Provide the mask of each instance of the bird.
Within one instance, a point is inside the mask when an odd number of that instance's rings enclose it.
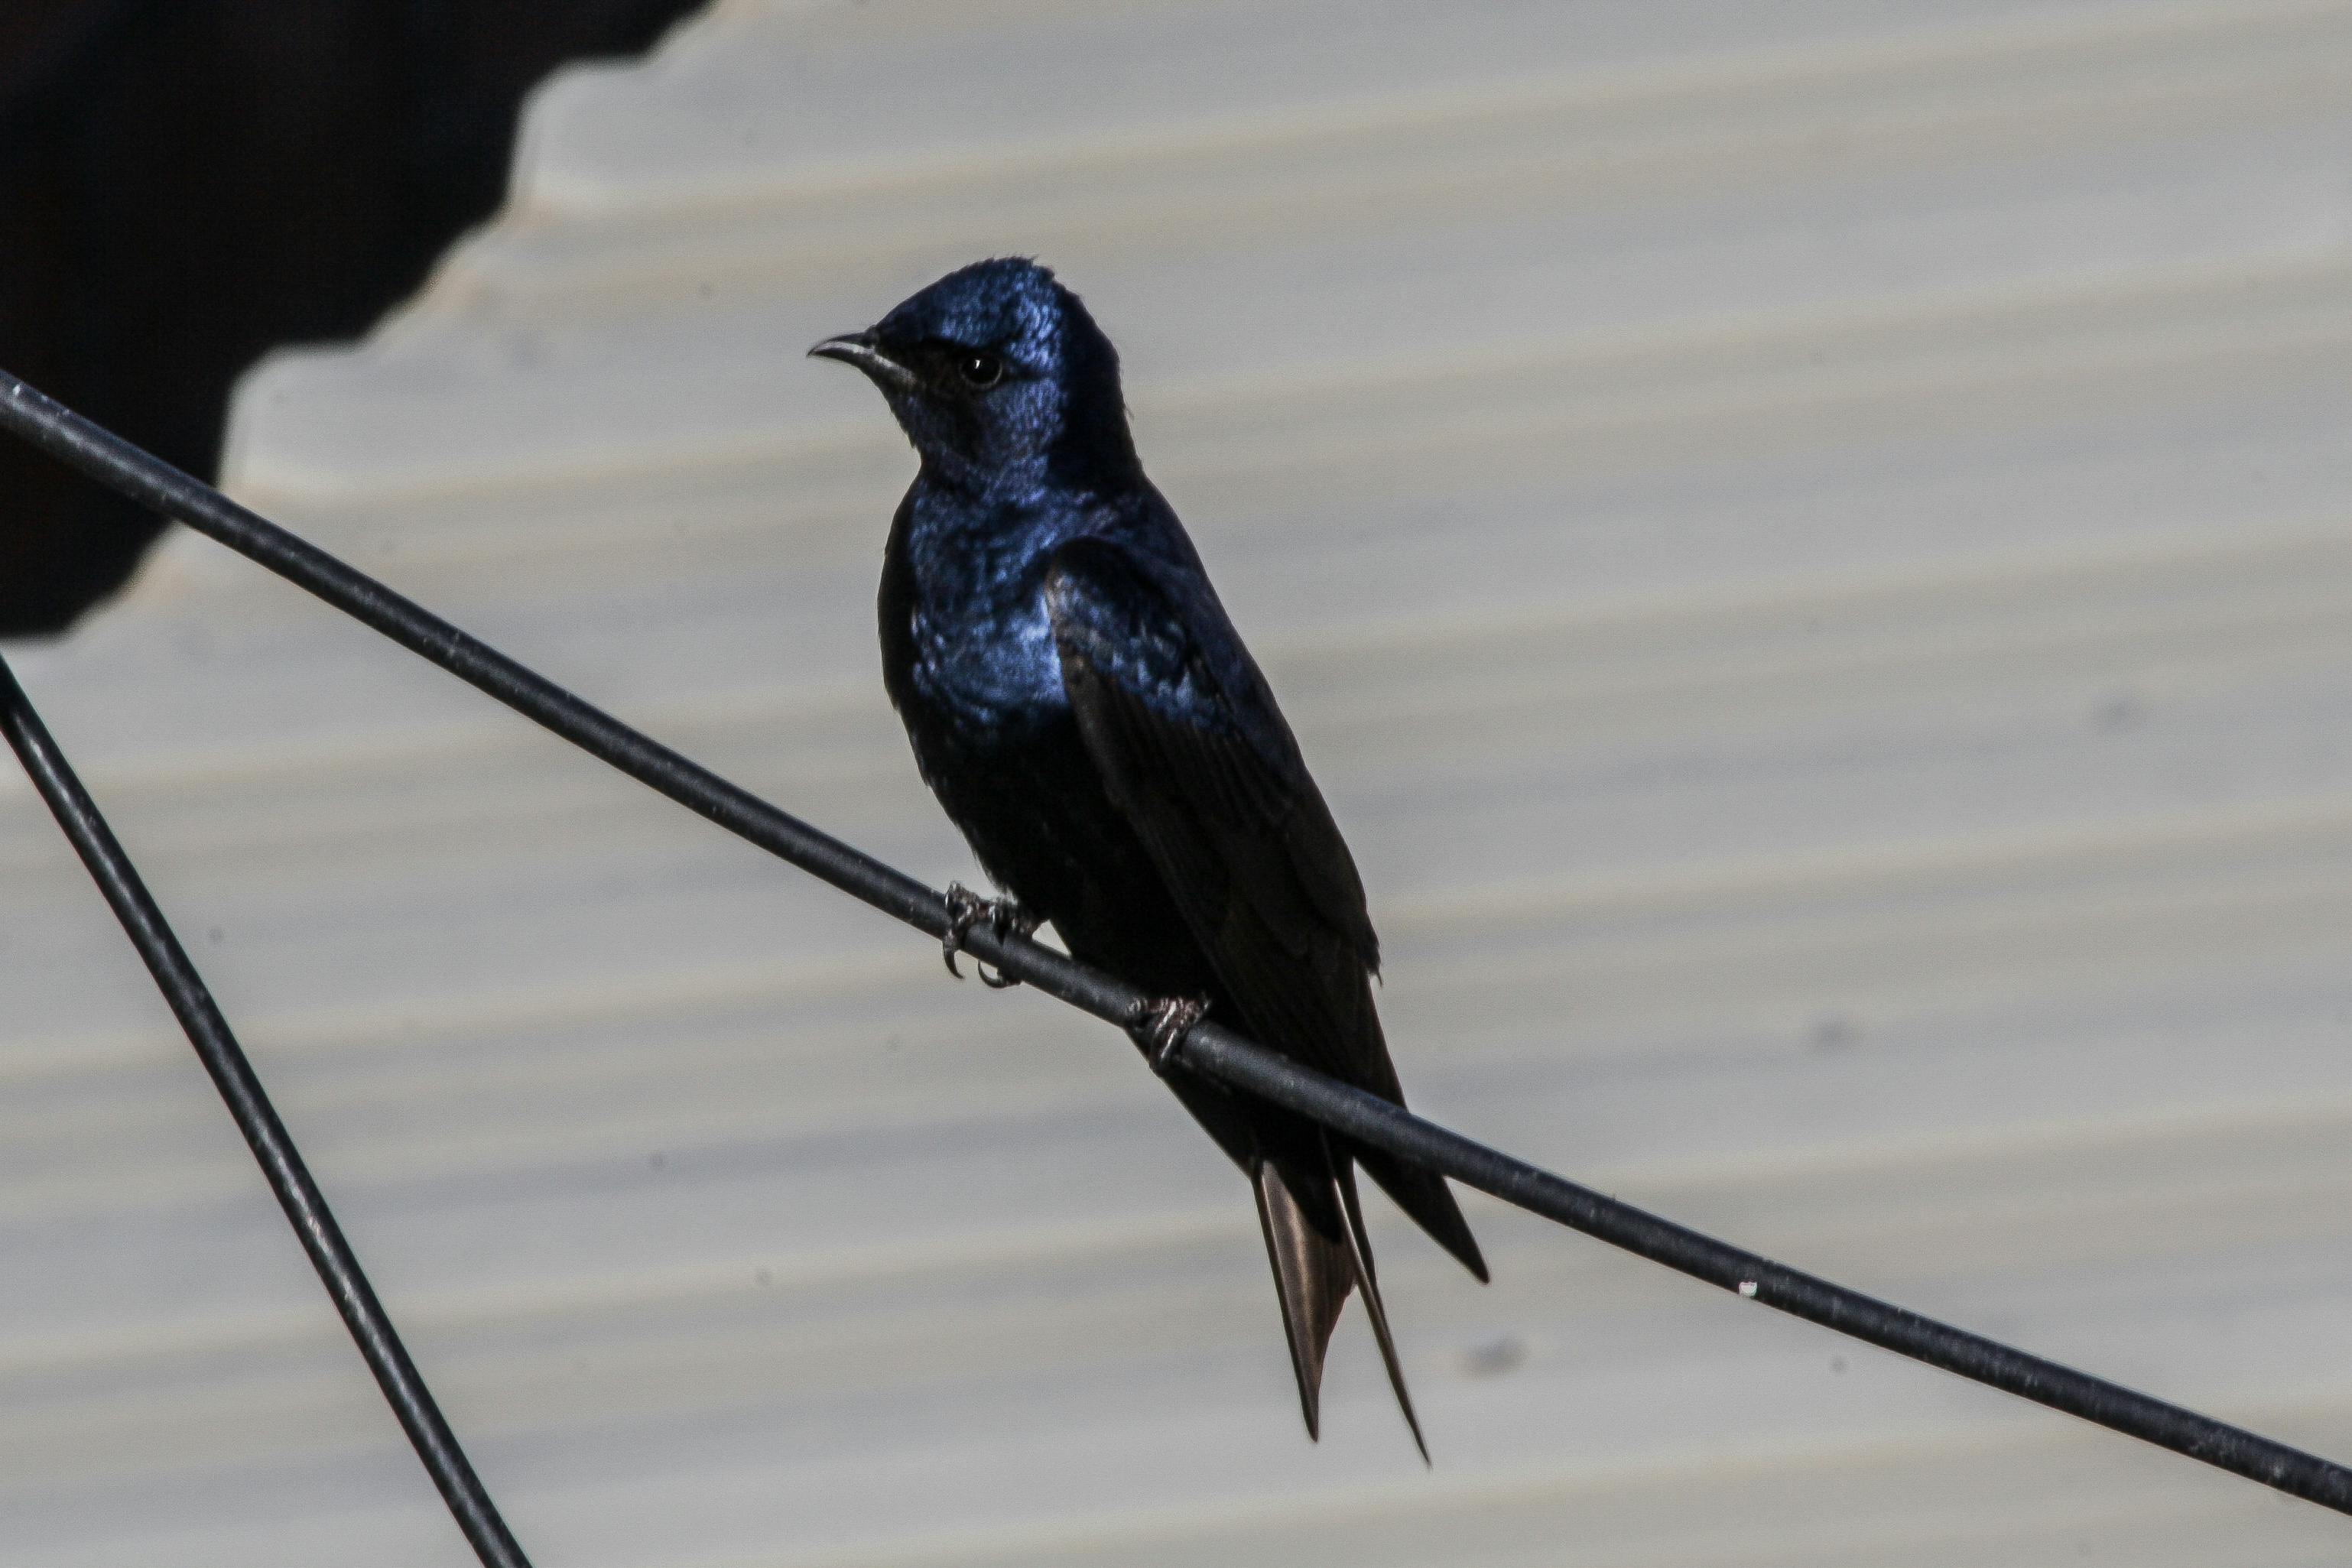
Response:
[[[1177,513],[1145,475],[1129,428],[1116,350],[1076,294],[1034,259],[1003,256],[970,264],[921,288],[866,329],[823,340],[809,354],[855,366],[878,389],[919,462],[887,533],[877,601],[884,685],[908,734],[919,770],[1003,897],[950,889],[947,961],[977,920],[1024,935],[1047,920],[1073,957],[1120,977],[1155,1000],[1138,1019],[1137,1040],[1183,1105],[1250,1182],[1308,1437],[1317,1439],[1324,1354],[1349,1295],[1360,1293],[1399,1407],[1425,1464],[1429,1460],[1379,1289],[1355,1178],[1359,1167],[1482,1283],[1489,1277],[1476,1241],[1443,1176],[1167,1063],[1171,1047],[1206,1016],[1294,1060],[1401,1105],[1404,1100],[1371,995],[1381,956],[1360,873],[1267,682],[1226,612]]]

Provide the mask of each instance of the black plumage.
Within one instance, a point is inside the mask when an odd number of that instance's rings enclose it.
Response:
[[[870,330],[822,342],[813,352],[856,364],[881,390],[921,458],[886,547],[879,605],[885,681],[928,781],[993,880],[1031,914],[1050,920],[1071,953],[1156,996],[1205,999],[1211,1015],[1312,1067],[1402,1103],[1370,992],[1380,956],[1357,869],[1266,684],[1230,622],[1178,517],[1144,475],[1128,430],[1115,351],[1076,296],[1034,262],[1006,259],[963,267],[902,303]],[[1476,1244],[1444,1180],[1283,1112],[1177,1072],[1169,1079],[1180,1100],[1252,1181],[1307,1425],[1315,1433],[1323,1352],[1349,1290],[1360,1289],[1400,1406],[1421,1440],[1379,1293],[1354,1186],[1359,1165],[1478,1279],[1486,1275]]]

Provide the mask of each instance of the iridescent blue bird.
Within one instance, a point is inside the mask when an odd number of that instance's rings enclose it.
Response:
[[[1145,476],[1129,434],[1115,350],[1076,296],[1034,262],[999,258],[962,267],[899,304],[870,329],[822,341],[810,352],[855,365],[878,387],[920,459],[888,535],[878,601],[885,680],[924,778],[1009,901],[990,906],[960,894],[959,921],[1051,922],[1072,954],[1166,1001],[1143,1043],[1165,1045],[1200,1009],[1276,1051],[1401,1104],[1402,1096],[1371,998],[1379,949],[1356,866],[1264,678],[1233,626],[1174,511]],[[1251,1182],[1272,1267],[1307,1425],[1316,1434],[1324,1351],[1350,1290],[1360,1291],[1401,1409],[1422,1442],[1377,1286],[1353,1176],[1359,1166],[1480,1281],[1487,1275],[1475,1239],[1444,1179],[1215,1084],[1174,1071],[1170,1087]]]

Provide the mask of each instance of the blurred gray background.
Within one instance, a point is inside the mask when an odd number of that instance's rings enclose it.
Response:
[[[1266,666],[1363,867],[1391,958],[1381,1003],[1415,1104],[1490,1142],[1800,1266],[2329,1454],[2352,1451],[2352,5],[2301,0],[1496,4],[722,2],[639,65],[569,72],[528,113],[507,207],[361,347],[279,357],[243,382],[224,471],[236,494],[774,800],[939,883],[973,870],[919,781],[879,686],[870,601],[885,527],[912,460],[867,386],[800,354],[963,260],[1014,250],[1056,266],[1121,346],[1139,443]],[[74,637],[10,653],[205,966],[518,1534],[546,1568],[1261,1564],[2304,1564],[2352,1554],[2340,1519],[1773,1315],[1475,1197],[1496,1282],[1481,1291],[1376,1202],[1383,1281],[1437,1464],[1417,1463],[1359,1319],[1335,1343],[1319,1448],[1304,1440],[1246,1189],[1115,1034],[1031,995],[948,983],[933,947],[660,801],[204,540],[180,536]],[[205,1082],[46,815],[13,775],[0,803],[0,1563],[457,1564],[467,1559]]]

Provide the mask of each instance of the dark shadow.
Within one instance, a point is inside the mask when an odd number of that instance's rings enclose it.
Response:
[[[190,472],[212,478],[233,380],[265,351],[282,343],[352,338],[414,289],[451,239],[493,213],[503,194],[521,98],[555,66],[578,57],[639,53],[704,0],[5,0],[0,27],[0,365]],[[0,637],[57,632],[122,584],[160,528],[147,515],[11,441],[0,440]]]

